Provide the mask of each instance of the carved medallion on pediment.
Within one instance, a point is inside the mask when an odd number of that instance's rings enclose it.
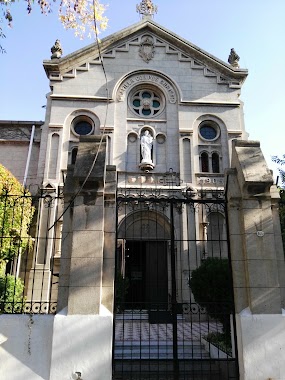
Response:
[[[154,43],[152,37],[148,36],[145,36],[142,41],[140,45],[139,51],[139,55],[144,61],[148,63],[154,56],[155,51],[154,48]]]

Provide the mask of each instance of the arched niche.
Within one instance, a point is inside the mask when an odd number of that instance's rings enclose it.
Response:
[[[56,179],[57,177],[58,158],[59,150],[60,137],[58,133],[53,133],[51,137],[50,146],[49,162],[48,171],[48,178],[51,179]]]

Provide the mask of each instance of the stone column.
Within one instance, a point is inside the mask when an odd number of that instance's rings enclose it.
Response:
[[[267,167],[258,142],[234,140],[233,144],[232,163],[231,168],[227,173],[227,194],[230,242],[232,263],[234,292],[237,326],[238,350],[240,370],[240,379],[252,380],[277,379],[285,378],[285,319],[282,313],[284,305],[285,273],[284,259],[279,222],[276,209],[278,201],[278,194],[273,183],[272,173]]]
[[[115,268],[116,234],[116,195],[117,175],[115,166],[108,165],[106,168],[104,199],[105,199],[104,216],[105,220],[104,227],[104,238],[103,261],[102,295],[101,306],[107,309],[111,313],[113,313],[114,303],[114,274]]]

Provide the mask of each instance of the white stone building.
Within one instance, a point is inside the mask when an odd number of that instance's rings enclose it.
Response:
[[[52,59],[43,61],[51,90],[47,97],[45,122],[0,122],[0,161],[26,186],[37,183],[43,194],[38,200],[37,237],[28,275],[24,274],[27,300],[31,302],[28,311],[44,313],[55,310],[55,306],[44,309],[43,304],[57,303],[57,314],[29,319],[14,316],[14,323],[27,324],[31,332],[34,322],[47,343],[45,348],[29,335],[29,352],[21,356],[15,348],[16,343],[24,344],[21,339],[4,341],[3,356],[11,366],[19,355],[28,368],[23,370],[27,378],[48,380],[67,379],[107,380],[119,376],[124,379],[155,378],[158,372],[170,379],[182,379],[199,374],[191,362],[204,359],[213,364],[214,373],[200,365],[200,376],[206,379],[253,379],[246,350],[240,340],[235,352],[235,324],[231,324],[232,354],[206,354],[206,344],[200,337],[206,333],[219,332],[223,326],[196,305],[189,283],[193,271],[208,257],[225,258],[229,254],[224,195],[225,171],[231,167],[232,148],[234,152],[232,164],[239,174],[235,183],[235,171],[228,172],[229,194],[232,210],[247,188],[249,196],[258,188],[270,210],[275,198],[268,192],[273,182],[257,143],[248,142],[244,124],[241,88],[247,76],[247,70],[239,68],[237,55],[232,48],[227,64],[153,21],[152,16],[155,8],[151,1],[142,1],[138,9],[143,16],[140,22],[73,53],[62,57],[59,41],[52,48]],[[234,291],[237,320],[240,337],[250,325],[244,323],[239,314],[249,306],[251,313],[280,314],[284,299],[283,260],[280,248],[280,233],[270,221],[270,239],[264,243],[276,247],[278,259],[272,254],[272,262],[280,264],[275,283],[268,282],[274,291],[262,295],[249,292],[247,258],[237,259],[239,252],[250,252],[246,238],[246,216],[237,208],[236,214],[231,214],[230,237],[234,253]],[[285,367],[278,362],[278,372],[265,369],[257,379],[273,378],[272,372],[282,374]],[[262,181],[251,175],[253,169],[247,166],[251,158],[263,174]],[[147,372],[140,363],[156,359],[155,369]],[[4,335],[12,334],[9,319],[2,320]],[[30,357],[33,344],[37,351],[45,351],[37,363],[37,352]],[[159,363],[167,358],[172,362],[168,370]],[[118,290],[127,277],[127,289],[119,294]],[[237,353],[239,353],[240,376],[237,369]],[[171,338],[167,341],[167,329],[171,329]],[[62,346],[62,341],[67,341],[66,351]],[[284,343],[278,341],[278,347],[284,348]],[[259,286],[264,281],[259,273]],[[235,236],[235,227],[242,240]],[[117,290],[117,299],[114,295],[114,283]],[[250,203],[256,207],[256,197]],[[265,209],[259,205],[261,216]],[[254,369],[263,361],[257,360]],[[269,294],[276,294],[271,302]],[[13,352],[12,360],[6,352]],[[194,354],[193,341],[198,351]],[[134,367],[127,363],[132,358]],[[271,323],[263,320],[265,327]],[[60,202],[64,193],[64,205]]]

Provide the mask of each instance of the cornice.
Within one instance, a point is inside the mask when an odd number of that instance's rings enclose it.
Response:
[[[113,102],[113,99],[105,97],[93,96],[78,95],[68,94],[70,95],[64,94],[53,94],[49,97],[53,100],[60,100],[62,101],[67,100],[82,101],[90,101],[95,102],[93,101],[100,102]]]
[[[181,107],[182,106],[203,106],[224,107],[240,107],[241,105],[242,104],[238,101],[229,102],[225,101],[210,101],[198,100],[190,101],[184,100],[180,102]]]

